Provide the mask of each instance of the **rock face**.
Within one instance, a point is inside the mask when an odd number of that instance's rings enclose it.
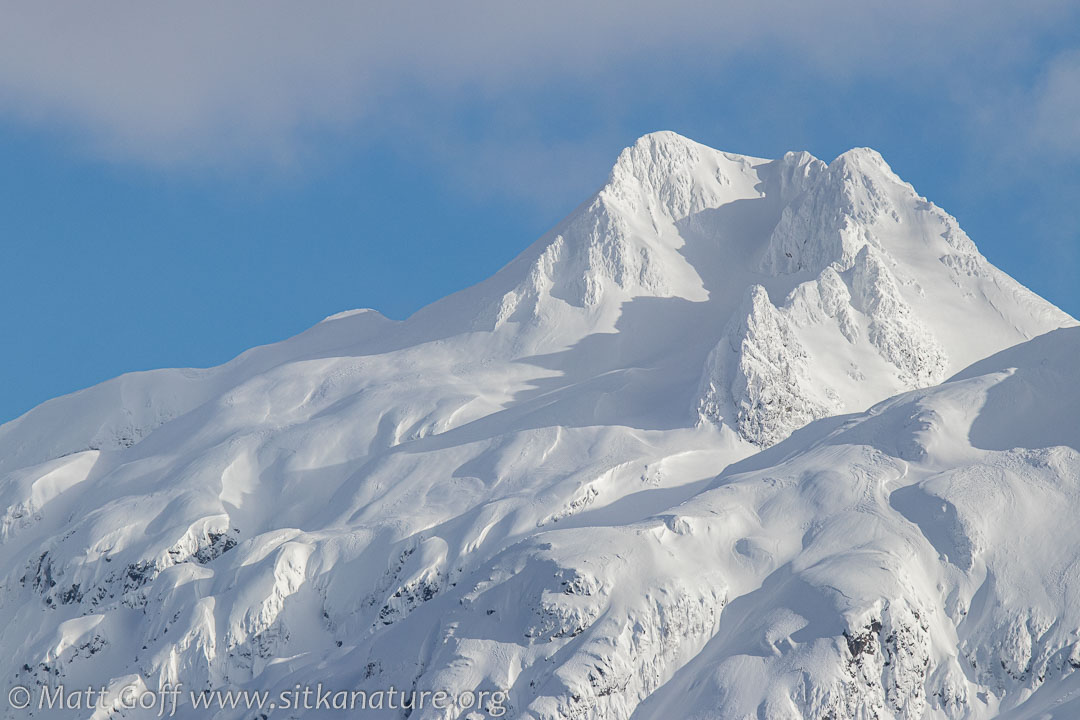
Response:
[[[731,422],[740,436],[758,445],[772,445],[813,420],[839,412],[842,408],[840,399],[833,388],[816,384],[811,359],[800,341],[794,324],[788,314],[773,306],[763,286],[755,285],[748,291],[745,303],[735,312],[721,340],[709,355],[705,375],[705,389],[699,406],[701,418],[716,422]]]
[[[298,336],[208,370],[167,370],[129,375],[45,404],[0,429],[0,671],[10,686],[242,688],[277,691],[319,683],[337,690],[507,691],[506,716],[518,718],[693,718],[1074,718],[1080,608],[1076,601],[1080,458],[1074,375],[1080,337],[1073,320],[991,266],[948,215],[917,195],[871,150],[853,150],[827,165],[802,152],[771,161],[718,152],[671,133],[655,133],[623,151],[602,190],[496,275],[396,323],[368,310],[335,315]],[[410,719],[497,716],[487,709],[413,708]],[[305,717],[303,711],[262,708],[267,717]],[[210,717],[249,718],[250,710],[225,708]],[[402,718],[403,710],[385,707],[364,717]],[[44,710],[33,717],[71,718],[71,710]],[[208,716],[182,701],[177,717]]]
[[[733,423],[744,438],[760,446],[772,445],[814,417],[860,409],[897,392],[936,384],[980,356],[1043,332],[1064,319],[986,261],[952,218],[922,198],[894,174],[876,151],[861,149],[845,153],[827,167],[819,163],[803,176],[764,244],[758,269],[778,289],[786,278],[793,286],[770,313],[763,308],[769,297],[758,293],[754,302],[737,310],[725,336],[712,352],[704,374],[699,411],[703,421]],[[772,346],[771,361],[763,363],[757,357],[764,346]],[[762,396],[762,387],[771,387],[772,398]]]

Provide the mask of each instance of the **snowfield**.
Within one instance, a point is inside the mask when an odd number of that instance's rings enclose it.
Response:
[[[871,149],[850,150],[828,165],[802,152],[769,161],[720,152],[665,131],[645,136],[621,154],[604,188],[492,278],[395,323],[370,310],[339,313],[292,339],[249,351],[217,369],[138,372],[53,400],[0,427],[0,672],[10,688],[83,687],[290,689],[321,684],[339,690],[507,691],[504,718],[619,720],[1074,719],[1080,715],[1080,326],[990,264],[949,215],[920,196]],[[365,710],[197,709],[181,700],[177,718],[497,718],[496,706]],[[158,710],[16,709],[0,701],[0,718],[151,718]]]

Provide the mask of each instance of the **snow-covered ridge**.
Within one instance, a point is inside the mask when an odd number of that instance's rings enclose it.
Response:
[[[799,195],[783,209],[764,246],[758,270],[768,277],[803,279],[767,314],[757,302],[752,313],[739,309],[725,338],[712,352],[704,375],[700,410],[703,420],[735,423],[744,437],[762,446],[778,441],[813,417],[861,408],[891,393],[935,384],[980,356],[1073,321],[994,268],[949,215],[924,200],[894,174],[878,153],[864,148],[846,152],[825,168],[817,167]],[[765,363],[753,360],[754,352],[770,344],[776,349]],[[763,397],[786,387],[783,397]],[[759,323],[764,315],[772,318],[766,326]]]
[[[1077,332],[1073,320],[990,265],[949,215],[916,194],[871,150],[850,151],[828,165],[803,152],[767,160],[719,152],[671,133],[654,133],[623,152],[599,192],[492,278],[395,323],[371,311],[340,312],[293,339],[249,351],[221,368],[137,373],[44,404],[0,430],[0,671],[10,684],[122,685],[135,676],[147,686],[286,688],[316,682],[352,689],[507,689],[513,717],[627,719],[679,717],[932,718],[1037,717],[1078,682],[1070,513],[1077,509],[1076,402],[1069,402]],[[985,509],[1016,513],[1031,533],[1006,535]]]

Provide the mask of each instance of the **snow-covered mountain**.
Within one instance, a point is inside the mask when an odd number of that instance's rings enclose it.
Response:
[[[953,718],[1079,716],[1080,619],[1075,590],[1080,433],[1072,381],[1080,336],[1074,320],[990,265],[950,216],[915,193],[870,149],[851,150],[827,165],[803,152],[771,161],[718,152],[671,133],[654,133],[622,152],[603,189],[493,277],[395,323],[370,310],[342,313],[287,341],[249,351],[221,368],[134,373],[44,404],[0,428],[0,666],[9,686],[122,686],[271,689],[322,684],[338,689],[507,690],[508,717],[552,718],[729,718]],[[368,710],[364,717],[468,717],[431,708]],[[178,717],[208,717],[182,704]],[[267,718],[303,717],[278,707]],[[208,716],[247,718],[238,708]],[[69,709],[34,716],[73,717]]]

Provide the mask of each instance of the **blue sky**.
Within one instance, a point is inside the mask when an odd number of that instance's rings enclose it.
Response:
[[[6,351],[0,356],[0,422],[42,401],[134,369],[219,364],[252,345],[280,340],[343,308],[373,307],[396,319],[494,272],[601,185],[618,151],[644,132],[668,128],[720,149],[767,157],[803,148],[827,161],[852,146],[873,146],[921,193],[954,214],[991,261],[1076,316],[1080,313],[1080,122],[1080,12],[1067,2],[979,3],[739,3],[547,3],[543,7],[469,0],[449,11],[437,3],[387,5],[329,2],[303,7],[277,2],[162,6],[108,1],[90,6],[6,5],[0,33],[0,330]]]

